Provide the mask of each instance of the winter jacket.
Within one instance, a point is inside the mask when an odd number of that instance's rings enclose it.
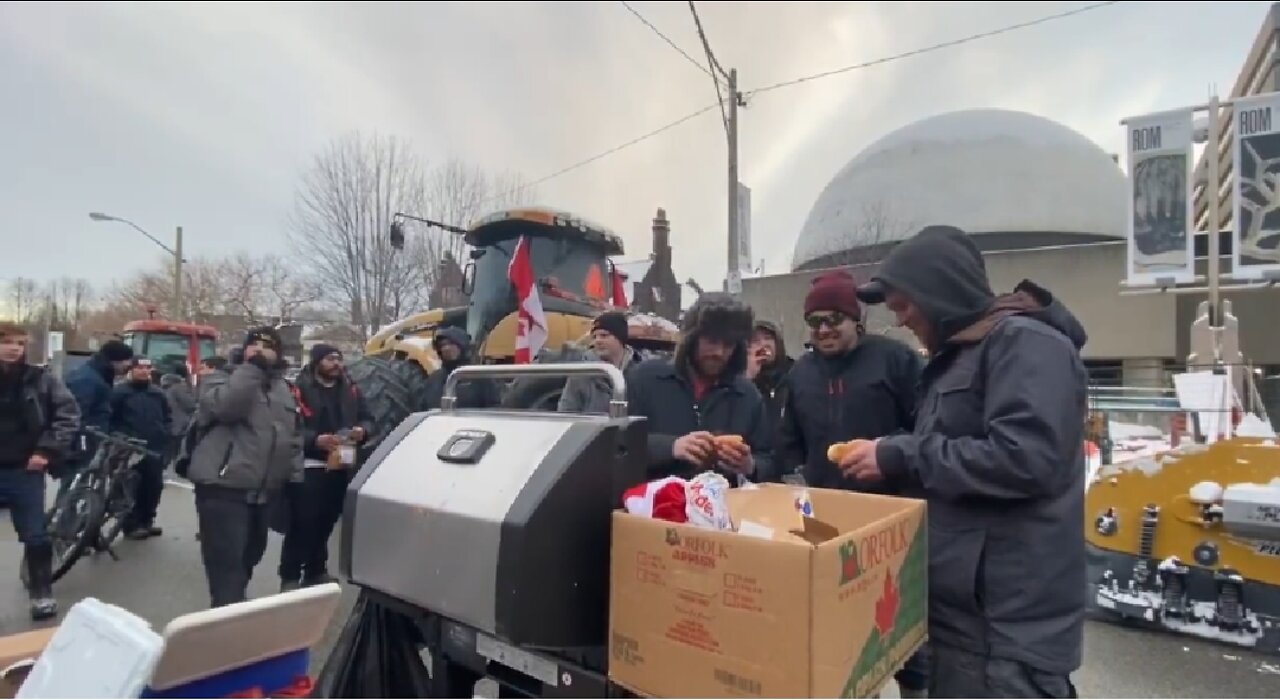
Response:
[[[77,402],[80,414],[81,429],[92,428],[107,433],[111,426],[111,399],[115,377],[115,371],[111,363],[100,354],[96,354],[67,375],[66,386]],[[85,455],[91,455],[96,450],[97,440],[86,435],[84,442]]]
[[[356,384],[344,373],[332,387],[324,387],[316,377],[312,368],[307,365],[299,374],[295,384],[297,389],[303,421],[303,454],[306,459],[326,461],[329,453],[316,445],[317,436],[325,434],[336,434],[339,430],[361,427],[367,437],[372,436],[375,429],[374,422],[364,397]]]
[[[578,376],[569,379],[566,383],[557,408],[559,412],[607,414],[613,394],[611,383],[606,376]],[[625,351],[621,368],[624,378],[630,381],[629,376],[634,368],[640,365],[643,360],[639,352],[629,347]]]
[[[11,439],[20,440],[17,448],[0,461],[0,469],[11,468],[25,469],[31,456],[39,452],[53,465],[65,461],[72,453],[72,448],[80,426],[79,408],[74,398],[63,383],[42,367],[29,365],[24,362],[14,366],[12,371],[22,373],[11,384],[0,377],[0,391],[6,392],[6,396],[0,399],[0,409],[7,413],[0,420],[12,429]],[[6,447],[12,447],[12,443],[6,440]]]
[[[168,400],[163,391],[149,382],[140,384],[128,380],[116,386],[111,397],[111,432],[119,432],[131,437],[145,441],[148,450],[162,454],[168,447],[172,439],[172,420]]]
[[[647,360],[634,369],[629,380],[628,402],[630,415],[646,417],[648,425],[648,467],[650,480],[671,476],[689,477],[705,469],[673,457],[674,444],[678,438],[696,431],[740,435],[751,448],[754,462],[753,482],[773,479],[772,442],[766,405],[755,385],[746,378],[747,344],[753,323],[749,309],[727,295],[710,292],[701,296],[682,320],[683,338],[673,358]],[[694,395],[692,355],[703,332],[718,336],[741,335],[717,383],[699,399]],[[724,471],[731,484],[737,484],[737,475]]]
[[[196,396],[190,382],[177,375],[170,374],[162,377],[161,386],[166,395],[169,404],[172,421],[172,432],[176,437],[184,434],[195,411],[197,405]]]
[[[231,373],[216,372],[204,377],[194,424],[198,436],[194,444],[187,476],[196,485],[245,492],[252,502],[265,502],[268,495],[289,480],[303,447],[301,417],[293,392],[283,377],[280,369],[263,369],[258,363],[248,362],[235,366]]]
[[[921,376],[922,397],[913,434],[881,439],[875,455],[884,478],[920,490],[929,501],[929,640],[989,656],[1019,661],[1046,673],[1069,674],[1081,665],[1086,604],[1083,421],[1086,411],[1087,377],[1079,352],[1087,339],[1084,330],[1070,312],[1046,291],[1025,280],[1012,294],[997,298],[990,291],[977,247],[956,229],[932,227],[897,247],[883,262],[877,277],[912,300],[933,328],[932,356]]]
[[[753,382],[766,403],[770,433],[776,438],[788,392],[787,378],[795,361],[788,356],[783,336],[779,328],[773,323],[766,321],[756,321],[756,329],[766,331],[774,337],[776,350],[775,358],[771,364],[761,368]]]
[[[428,377],[424,391],[424,410],[440,409],[447,377],[458,367],[471,364],[471,340],[465,331],[456,327],[446,327],[439,330],[433,340],[437,345],[440,340],[447,339],[456,343],[463,350],[457,362],[445,363]],[[456,388],[457,403],[455,407],[477,409],[498,407],[501,402],[501,388],[495,381],[487,379],[461,381]]]
[[[921,364],[919,356],[906,345],[884,336],[863,334],[852,351],[840,357],[828,358],[817,352],[807,353],[796,362],[787,379],[788,389],[779,430],[775,458],[781,471],[801,470],[807,484],[821,488],[841,489],[880,493],[893,493],[893,487],[882,483],[867,483],[846,478],[826,456],[830,444],[856,439],[873,439],[913,429],[917,383]]]

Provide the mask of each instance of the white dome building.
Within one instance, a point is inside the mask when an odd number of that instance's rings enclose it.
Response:
[[[1125,176],[1114,159],[1086,137],[1049,119],[1021,112],[1001,110],[969,110],[930,117],[893,131],[860,152],[832,178],[815,202],[795,244],[792,270],[809,270],[878,259],[887,247],[929,224],[952,224],[972,234],[983,251],[1016,250],[1124,239],[1127,213]]]

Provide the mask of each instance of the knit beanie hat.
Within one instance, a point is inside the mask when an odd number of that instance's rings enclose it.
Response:
[[[98,352],[105,359],[110,362],[125,362],[133,359],[134,355],[133,349],[121,340],[109,340],[101,346]]]
[[[328,344],[318,343],[310,349],[310,361],[312,365],[317,365],[328,356],[336,354],[341,360],[343,353],[336,347]]]
[[[242,345],[245,348],[256,343],[260,343],[273,350],[279,355],[283,349],[283,342],[279,333],[275,328],[268,326],[263,326],[249,331]]]
[[[629,330],[627,316],[623,312],[604,312],[596,317],[592,324],[592,331],[602,330],[607,332],[615,337],[624,345],[628,343],[629,335]]]
[[[804,313],[807,315],[816,311],[832,311],[839,312],[854,320],[861,320],[861,309],[857,296],[857,282],[848,272],[841,270],[824,274],[813,281],[811,287],[804,300]]]

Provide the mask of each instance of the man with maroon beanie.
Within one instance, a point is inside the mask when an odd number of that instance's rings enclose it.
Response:
[[[873,439],[914,429],[915,389],[921,367],[921,358],[903,343],[881,335],[866,334],[854,278],[845,271],[834,271],[815,278],[804,302],[804,320],[809,327],[813,352],[802,355],[791,368],[775,453],[780,473],[800,472],[808,485],[823,488],[865,491],[897,495],[880,483],[860,482],[846,477],[826,456],[829,445],[854,439]],[[927,686],[926,659],[917,653],[897,675],[902,698],[923,697]]]

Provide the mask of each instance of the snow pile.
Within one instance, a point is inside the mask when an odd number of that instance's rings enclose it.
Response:
[[[1118,442],[1143,439],[1153,439],[1167,441],[1167,435],[1161,428],[1145,425],[1128,423],[1112,420],[1109,424],[1110,435],[1113,441]]]
[[[1272,439],[1277,437],[1276,433],[1272,427],[1265,421],[1255,414],[1249,413],[1244,416],[1236,430],[1236,434],[1243,437],[1263,438]]]

